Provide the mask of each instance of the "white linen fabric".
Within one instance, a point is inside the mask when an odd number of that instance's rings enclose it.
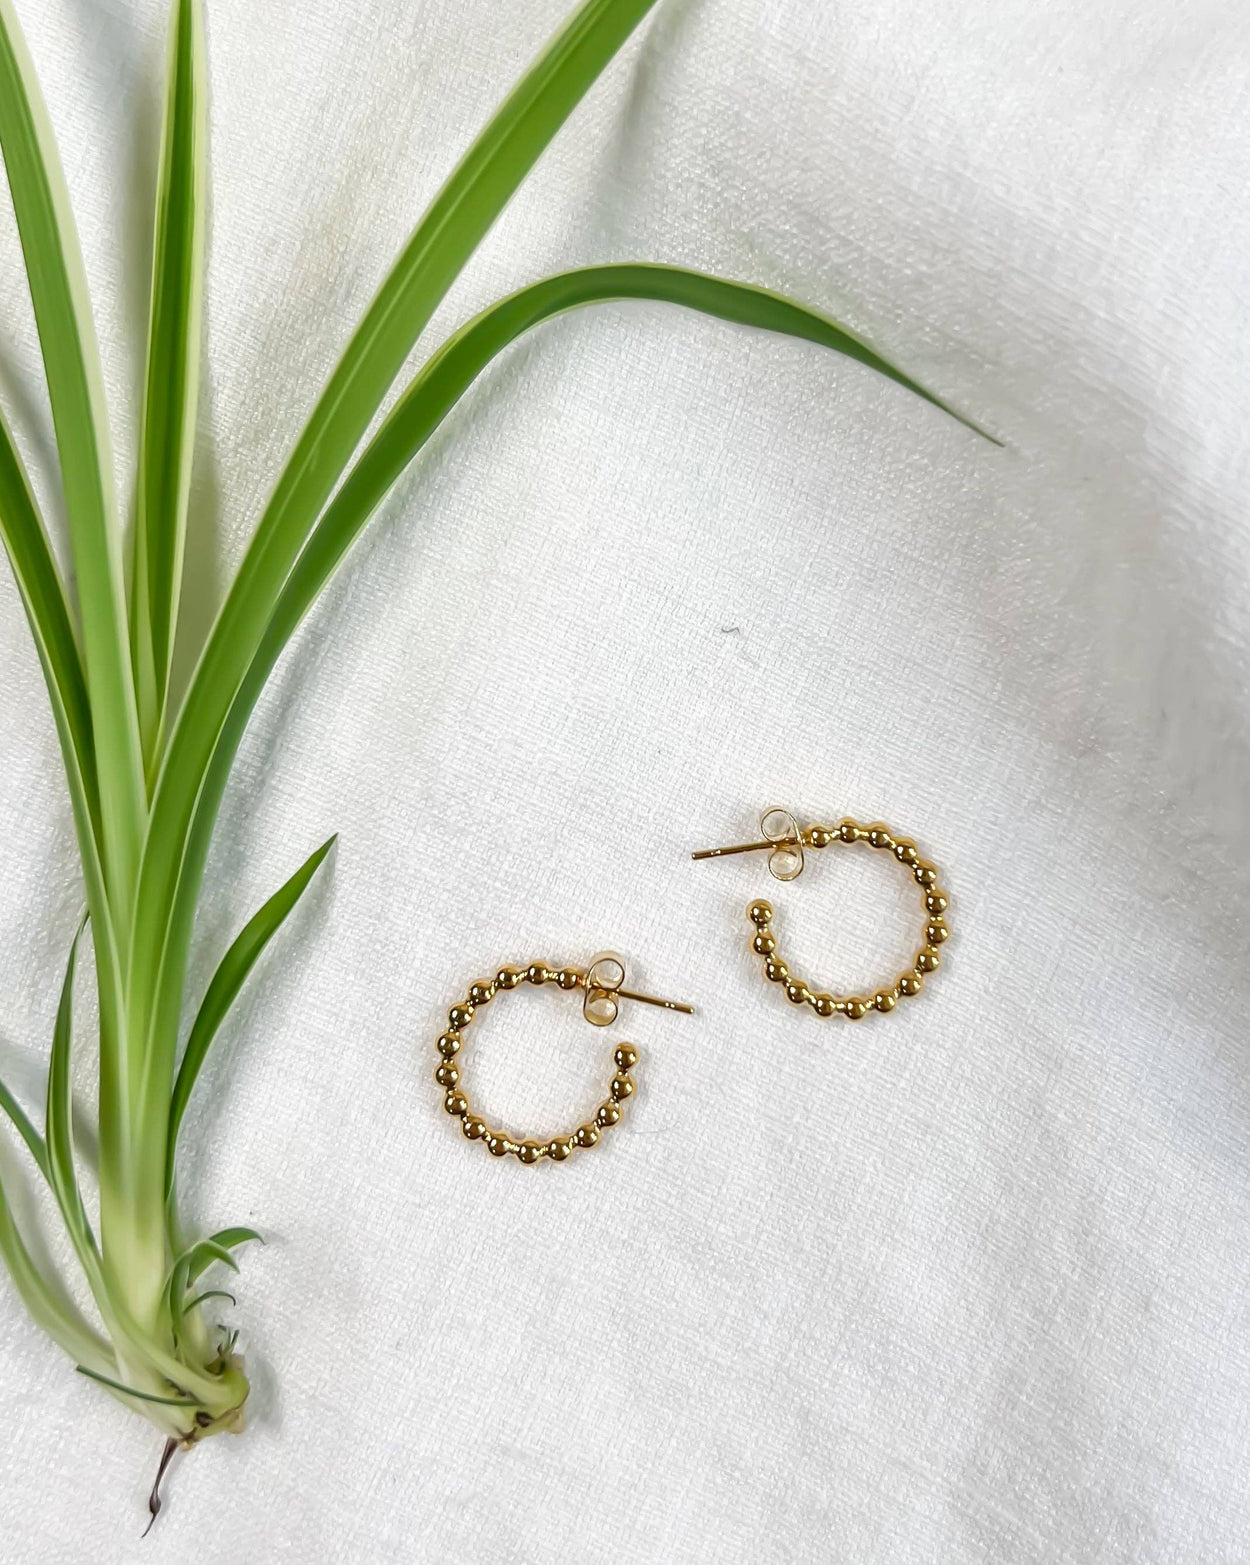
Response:
[[[127,1560],[889,1562],[1243,1562],[1250,1557],[1250,1055],[1248,1051],[1250,569],[1247,340],[1250,12],[1235,0],[662,0],[499,222],[421,344],[421,355],[488,300],[556,268],[612,258],[670,260],[782,289],[834,315],[1006,443],[1000,451],[896,387],[820,349],[642,304],[587,310],[538,332],[489,370],[395,491],[283,662],[246,740],[209,870],[194,976],[201,985],[235,930],[320,840],[341,833],[331,864],[254,978],[208,1066],[187,1131],[187,1198],[204,1224],[257,1223],[270,1241],[243,1256],[237,1316],[256,1391],[247,1436],[213,1441],[175,1468],[153,1537],[136,1544],[160,1438],[75,1374],[0,1284],[0,1488],[6,1561]],[[367,300],[458,154],[566,11],[569,0],[208,0],[213,188],[205,404],[194,491],[187,629],[200,637],[293,439]],[[133,471],[165,0],[16,0],[49,99],[84,240],[124,475]],[[0,1069],[36,1098],[78,895],[73,839],[36,660],[8,573],[0,583]],[[626,952],[638,985],[696,1003],[694,1019],[629,1007],[611,1034],[587,1030],[571,997],[530,991],[495,1003],[472,1038],[466,1071],[475,1102],[512,1126],[556,1131],[599,1100],[613,1042],[637,1040],[639,1093],[602,1147],[561,1167],[499,1164],[458,1136],[432,1079],[441,1015],[469,981],[506,960],[582,960],[606,945]],[[809,820],[852,814],[910,831],[945,871],[956,937],[925,995],[857,1028],[790,1009],[748,950],[747,901],[769,893],[793,965],[834,988],[891,973],[918,936],[915,888],[878,854],[826,851],[792,887],[773,887],[760,857],[692,865],[690,849],[744,839],[775,800]],[[0,392],[46,495],[55,494],[37,356],[9,214],[0,223]]]

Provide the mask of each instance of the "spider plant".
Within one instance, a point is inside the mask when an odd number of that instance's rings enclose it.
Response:
[[[12,0],[0,0],[0,140],[46,372],[77,596],[72,600],[9,426],[0,413],[0,528],[42,666],[62,755],[82,871],[85,917],[71,943],[53,1034],[42,1128],[2,1084],[0,1102],[26,1146],[32,1171],[49,1185],[84,1284],[76,1295],[31,1249],[0,1182],[0,1254],[29,1313],[80,1370],[165,1432],[167,1451],[240,1426],[249,1387],[233,1336],[213,1320],[223,1294],[201,1281],[210,1267],[238,1268],[235,1251],[258,1235],[242,1226],[193,1236],[179,1218],[175,1172],[180,1126],[208,1050],[241,985],[329,852],[323,843],[241,931],[192,1013],[186,995],[189,952],[208,847],[240,738],[275,662],[374,509],[477,375],[520,334],[564,311],[606,300],[656,299],[826,346],[943,405],[830,319],[764,289],[657,264],[595,266],[539,280],[483,310],[430,356],[362,451],[361,442],[421,332],[498,214],[567,117],[648,12],[655,0],[584,0],[518,84],[445,182],[366,311],[287,460],[202,650],[183,699],[171,700],[170,658],[177,629],[199,373],[206,175],[205,63],[200,0],[173,0],[158,180],[146,378],[133,519],[127,540],[119,515],[99,357],[78,240],[51,129]],[[89,927],[98,997],[98,1217],[84,1197],[74,1145],[70,1071],[75,955]],[[183,1007],[194,1017],[182,1043]]]

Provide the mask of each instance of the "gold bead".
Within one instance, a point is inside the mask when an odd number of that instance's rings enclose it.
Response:
[[[949,906],[948,898],[942,891],[935,887],[927,892],[924,900],[926,909],[930,914],[939,915],[946,911]]]
[[[845,843],[854,843],[861,839],[861,829],[857,822],[850,818],[844,818],[839,821],[837,833],[841,841]]]
[[[548,1144],[546,1151],[548,1158],[555,1162],[562,1162],[570,1157],[574,1148],[573,1137],[558,1137],[551,1140]]]
[[[926,925],[925,932],[926,938],[931,945],[939,945],[947,940],[950,936],[950,929],[939,919],[935,919]]]
[[[502,1157],[512,1150],[515,1145],[509,1139],[500,1133],[487,1133],[484,1143],[492,1156]]]
[[[857,1021],[863,1018],[869,1010],[869,1003],[861,997],[849,997],[844,1001],[843,1012],[849,1019]]]
[[[595,1116],[596,1124],[603,1129],[615,1125],[620,1120],[621,1110],[615,1102],[609,1100],[600,1105]]]
[[[920,860],[920,854],[914,842],[906,838],[897,838],[894,843],[894,853],[899,862],[909,866],[915,865]]]
[[[940,961],[940,952],[930,947],[926,947],[917,954],[915,967],[922,972],[932,972],[938,968]]]
[[[460,1004],[452,1007],[448,1014],[450,1029],[457,1031],[461,1031],[473,1021],[474,1010],[471,1004]]]
[[[573,1138],[577,1146],[583,1148],[593,1147],[599,1141],[599,1132],[594,1124],[584,1124],[576,1130]]]
[[[817,825],[813,825],[807,834],[807,839],[811,847],[815,849],[822,849],[829,845],[835,834],[832,829]]]
[[[818,1016],[829,1017],[836,1013],[836,1005],[833,996],[827,993],[816,993],[811,996],[809,1002]]]
[[[435,1078],[438,1084],[448,1089],[455,1088],[460,1078],[460,1072],[457,1066],[449,1060],[445,1060],[436,1067]]]
[[[631,1069],[637,1064],[638,1058],[637,1050],[633,1046],[627,1045],[620,1045],[614,1052],[614,1062],[621,1071],[627,1071]]]
[[[521,1163],[531,1165],[535,1163],[546,1154],[546,1145],[532,1140],[526,1140],[517,1147],[516,1156]]]
[[[917,971],[912,971],[902,975],[898,981],[898,987],[902,995],[911,996],[920,993],[923,983],[922,974]]]
[[[482,1140],[487,1134],[488,1128],[483,1120],[476,1116],[468,1115],[463,1118],[461,1122],[463,1135],[471,1141]]]
[[[540,985],[546,983],[551,975],[549,970],[543,963],[534,963],[527,968],[525,977],[531,984]]]
[[[524,975],[515,966],[505,966],[498,971],[495,977],[495,985],[498,990],[507,991],[514,990],[522,981]]]
[[[801,980],[787,982],[785,989],[787,999],[793,1004],[797,1005],[806,1003],[811,997],[811,992],[806,983]]]
[[[459,1033],[453,1031],[441,1034],[436,1045],[438,1051],[446,1060],[451,1058],[460,1050],[462,1041]]]
[[[445,1095],[444,1104],[445,1111],[451,1116],[462,1117],[468,1112],[469,1106],[468,1100],[464,1093],[458,1090],[452,1090]]]
[[[888,826],[881,822],[874,822],[866,828],[866,836],[871,846],[875,848],[886,849],[893,847],[893,838]]]
[[[764,930],[760,930],[753,939],[752,944],[754,951],[758,954],[766,956],[772,955],[776,950],[776,941],[772,934]]]
[[[486,979],[477,981],[470,985],[468,992],[469,1003],[476,1008],[488,1004],[494,997],[496,990],[493,980]]]
[[[610,1084],[610,1093],[613,1100],[619,1103],[634,1093],[635,1085],[631,1078],[625,1074],[619,1074],[614,1076]]]
[[[938,878],[938,871],[935,865],[922,860],[912,867],[912,872],[917,883],[923,888],[927,889],[936,885]]]
[[[784,983],[788,980],[789,972],[787,965],[777,957],[770,957],[765,961],[764,969],[766,977],[771,981]]]
[[[558,971],[555,976],[558,984],[561,989],[566,991],[575,989],[578,985],[582,975],[574,968],[565,968]]]
[[[748,916],[753,923],[761,927],[768,925],[773,917],[773,910],[770,904],[764,900],[757,900],[748,907]]]
[[[881,1013],[887,1013],[893,1009],[897,1003],[897,995],[891,990],[881,990],[874,995],[873,1004],[876,1010]]]

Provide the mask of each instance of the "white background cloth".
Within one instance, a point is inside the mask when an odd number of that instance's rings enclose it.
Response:
[[[1248,1055],[1250,534],[1245,527],[1250,13],[1234,0],[663,0],[495,228],[420,349],[495,296],[564,265],[621,257],[678,261],[783,289],[835,315],[1008,443],[1001,453],[902,391],[821,350],[641,304],[585,312],[538,333],[490,370],[393,495],[283,663],[246,741],[209,870],[194,978],[312,847],[337,828],[339,848],[220,1039],[187,1128],[189,1201],[205,1224],[258,1223],[271,1242],[244,1255],[237,1315],[256,1389],[248,1435],[213,1441],[176,1468],[154,1537],[136,1545],[160,1438],[80,1378],[0,1290],[0,1495],[6,1560],[168,1560],[762,1562],[1229,1563],[1250,1558],[1250,1059]],[[568,0],[210,0],[212,211],[205,416],[195,483],[189,622],[201,631],[318,388],[411,226],[468,140],[567,10]],[[123,473],[132,470],[164,0],[19,0],[65,157],[96,303]],[[0,584],[0,1069],[36,1094],[78,898],[72,835],[36,662],[8,574]],[[495,1162],[455,1133],[432,1079],[441,1014],[469,980],[510,959],[582,960],[606,945],[626,952],[639,985],[696,1002],[694,1020],[633,1008],[609,1035],[584,1028],[573,1000],[548,991],[498,1001],[472,1038],[468,1078],[482,1108],[517,1128],[571,1125],[601,1093],[612,1042],[638,1041],[640,1091],[603,1147],[560,1168]],[[915,889],[881,856],[829,850],[791,887],[772,887],[760,858],[694,866],[689,849],[744,838],[774,800],[808,819],[881,818],[914,835],[946,871],[957,939],[924,996],[857,1028],[791,1010],[748,952],[747,901],[771,892],[792,964],[832,988],[891,972],[916,938]],[[42,474],[48,428],[9,218],[0,225],[0,392]]]

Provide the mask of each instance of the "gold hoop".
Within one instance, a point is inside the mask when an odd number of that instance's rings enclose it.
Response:
[[[449,1115],[460,1120],[463,1137],[472,1142],[480,1142],[495,1157],[513,1156],[527,1167],[545,1159],[563,1163],[576,1150],[596,1146],[602,1131],[619,1123],[624,1102],[636,1091],[631,1072],[639,1057],[635,1045],[622,1044],[613,1051],[615,1073],[609,1082],[608,1095],[590,1119],[568,1134],[545,1139],[514,1139],[501,1130],[492,1130],[481,1117],[473,1114],[461,1084],[461,1070],[457,1060],[463,1045],[463,1035],[478,1011],[502,992],[510,992],[525,982],[539,986],[554,982],[561,991],[583,991],[583,1017],[594,1026],[609,1026],[617,1017],[620,999],[629,999],[692,1015],[693,1007],[624,989],[625,965],[617,954],[607,951],[594,957],[584,969],[570,967],[554,968],[538,961],[525,967],[504,966],[491,978],[471,983],[465,999],[449,1009],[447,1030],[440,1035],[435,1046],[440,1057],[434,1079],[447,1091],[442,1104]]]
[[[890,853],[909,870],[921,891],[925,909],[924,944],[912,963],[892,984],[883,985],[870,997],[813,991],[805,980],[795,977],[779,955],[772,925],[774,910],[766,900],[753,901],[746,912],[754,927],[752,949],[763,959],[766,978],[783,986],[790,1003],[809,1005],[820,1017],[840,1016],[856,1022],[872,1011],[885,1014],[893,1010],[900,998],[913,996],[921,992],[925,976],[938,969],[941,947],[952,933],[945,919],[950,900],[939,887],[937,866],[924,859],[912,839],[896,835],[880,821],[865,826],[845,817],[834,827],[813,825],[803,830],[789,811],[773,805],[761,815],[762,841],[696,852],[695,860],[768,849],[770,872],[778,879],[789,882],[803,872],[805,847],[820,850],[832,844],[864,843]]]

